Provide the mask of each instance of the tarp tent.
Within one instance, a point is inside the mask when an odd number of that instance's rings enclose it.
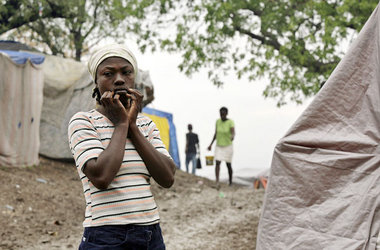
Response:
[[[160,135],[162,140],[178,168],[180,168],[180,161],[176,134],[176,130],[175,126],[173,122],[173,117],[171,113],[166,112],[148,107],[144,107],[142,111],[144,115],[150,117],[160,131]]]
[[[40,65],[44,62],[44,56],[35,55],[30,53],[5,50],[0,50],[0,110],[1,114],[0,123],[0,166],[24,166],[35,165],[39,163],[38,156],[40,142],[39,133],[41,110],[43,99],[43,73]]]
[[[67,132],[68,123],[71,117],[77,112],[83,110],[89,110],[95,108],[95,100],[91,97],[94,84],[90,75],[87,70],[85,64],[76,61],[72,59],[67,59],[54,56],[49,56],[47,54],[43,69],[44,75],[44,101],[42,109],[40,132],[41,139],[40,154],[50,158],[64,160],[72,160],[72,155],[68,145]]]
[[[380,18],[379,7],[377,7],[344,57],[313,101],[281,140],[277,144],[274,151],[262,213],[259,224],[256,248],[259,250],[278,249],[376,249],[380,228],[380,101]]]

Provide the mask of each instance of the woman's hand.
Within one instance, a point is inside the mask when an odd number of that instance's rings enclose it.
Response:
[[[104,92],[100,99],[100,102],[103,107],[104,111],[106,117],[116,126],[120,124],[127,124],[128,122],[128,114],[126,109],[123,105],[120,100],[120,94],[116,94],[115,95],[113,91],[108,91]]]
[[[142,95],[138,90],[129,88],[131,89],[128,89],[127,97],[130,99],[130,105],[127,109],[129,122],[135,124],[136,122],[138,113],[142,110],[143,93]]]

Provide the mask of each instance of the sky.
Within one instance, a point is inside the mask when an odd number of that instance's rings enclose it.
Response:
[[[195,74],[190,78],[181,73],[177,67],[181,60],[179,54],[170,54],[162,52],[140,54],[136,45],[129,42],[128,46],[136,56],[139,69],[148,70],[154,87],[154,100],[149,107],[172,113],[177,135],[182,170],[185,170],[185,135],[188,131],[187,126],[190,122],[193,126],[193,132],[198,134],[200,142],[202,168],[195,174],[215,180],[214,166],[205,166],[205,156],[212,155],[215,147],[215,141],[211,151],[207,150],[215,132],[215,123],[219,116],[220,107],[225,106],[229,109],[228,117],[234,121],[236,134],[234,142],[234,153],[232,163],[235,176],[253,176],[270,167],[274,148],[277,143],[302,113],[312,100],[310,97],[302,106],[291,103],[278,109],[275,99],[263,98],[262,93],[266,85],[266,80],[251,82],[244,80],[239,80],[232,74],[224,78],[226,82],[222,88],[215,87],[207,77],[206,71]],[[222,162],[221,169],[221,180],[227,179],[227,167]]]

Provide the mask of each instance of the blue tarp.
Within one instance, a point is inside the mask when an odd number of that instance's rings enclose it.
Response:
[[[169,125],[169,132],[170,140],[169,153],[173,159],[176,164],[179,169],[180,167],[180,161],[178,147],[177,139],[176,134],[176,130],[175,126],[173,122],[173,117],[171,113],[169,113],[155,109],[146,107],[144,107],[142,111],[143,112],[147,114],[154,115],[161,117],[165,117],[168,121]]]
[[[45,57],[41,55],[31,54],[33,53],[15,51],[7,50],[0,50],[0,53],[4,53],[8,55],[12,60],[14,62],[17,64],[24,64],[29,60],[34,64],[41,64],[44,62],[45,58]]]

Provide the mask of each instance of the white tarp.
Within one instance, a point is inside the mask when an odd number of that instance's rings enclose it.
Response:
[[[67,139],[67,129],[70,118],[77,112],[81,110],[89,110],[95,108],[95,100],[91,97],[94,86],[91,76],[88,72],[85,64],[71,59],[67,59],[54,56],[50,56],[46,55],[43,71],[45,76],[44,85],[44,101],[42,109],[40,132],[41,143],[40,148],[40,154],[47,157],[55,159],[71,160],[72,156]]]
[[[20,64],[15,63],[6,53],[0,53],[0,125],[0,166],[25,166],[36,165],[39,163],[38,156],[40,142],[39,133],[41,110],[43,99],[43,73],[40,66],[32,63],[25,54],[18,53],[27,62]],[[16,52],[12,55],[19,55]]]
[[[380,48],[380,14],[377,7],[361,31],[358,37],[311,104],[275,147],[264,204],[259,226],[256,246],[258,250],[287,249],[376,249],[380,228]]]

